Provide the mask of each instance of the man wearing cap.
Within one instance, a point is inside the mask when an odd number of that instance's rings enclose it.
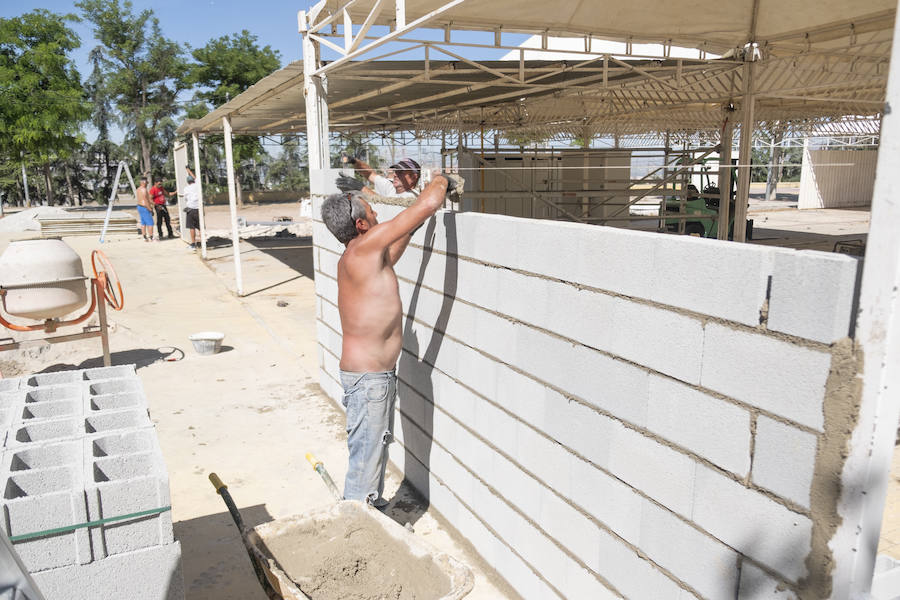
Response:
[[[401,197],[413,200],[418,196],[417,185],[419,181],[421,170],[420,165],[414,160],[410,158],[405,158],[390,166],[393,173],[391,180],[376,173],[372,167],[358,158],[344,155],[341,160],[350,165],[374,186],[374,190],[367,188],[354,178],[341,175],[336,180],[337,187],[343,191],[360,190],[366,193],[379,195],[387,197]]]

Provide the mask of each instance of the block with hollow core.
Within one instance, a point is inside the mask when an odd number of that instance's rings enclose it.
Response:
[[[119,411],[102,412],[86,416],[83,420],[85,433],[101,433],[119,430],[136,428],[150,425],[148,414],[145,408]]]
[[[86,400],[85,414],[98,411],[102,411],[128,409],[132,409],[146,406],[146,400],[143,395],[137,392],[121,392],[121,393],[101,395],[99,396],[88,396]]]
[[[29,390],[24,393],[24,402],[26,403],[76,399],[81,399],[83,392],[80,385],[67,385],[58,385]]]
[[[139,380],[135,377],[130,378],[125,378],[101,381],[89,384],[88,389],[88,393],[93,396],[104,395],[127,392],[133,392],[142,393],[142,389]]]
[[[97,380],[135,377],[135,369],[134,365],[119,365],[117,366],[105,367],[83,370],[83,378],[86,380]]]
[[[15,472],[6,479],[3,497],[4,523],[5,533],[11,537],[42,532],[49,532],[43,536],[14,542],[14,547],[28,569],[32,572],[68,565],[84,563],[91,561],[91,550],[86,530],[50,532],[54,529],[85,522],[86,514],[80,465],[63,466]]]
[[[27,385],[31,387],[39,387],[52,386],[61,384],[76,383],[82,380],[81,372],[77,371],[61,371],[56,372],[36,374],[29,377],[25,380]]]
[[[15,391],[19,389],[21,380],[20,378],[10,378],[8,379],[0,379],[0,392]]]

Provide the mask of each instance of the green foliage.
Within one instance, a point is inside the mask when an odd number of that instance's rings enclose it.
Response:
[[[189,84],[196,84],[205,87],[196,96],[216,108],[235,97],[255,83],[280,67],[280,54],[269,46],[261,48],[257,45],[257,37],[245,29],[239,34],[223,36],[209,41],[204,47],[192,50],[192,56],[197,62],[192,65],[186,79]]]
[[[0,160],[18,166],[46,165],[71,154],[80,144],[80,125],[88,116],[88,107],[78,71],[67,54],[80,45],[79,38],[65,23],[77,19],[70,15],[58,15],[43,9],[38,9],[18,17],[0,19],[0,131]],[[0,179],[0,186],[9,190],[15,187],[16,175],[14,169],[5,169]]]
[[[130,0],[81,0],[75,4],[94,27],[94,35],[100,42],[92,54],[97,74],[95,96],[108,99],[117,110],[119,123],[125,128],[127,141],[140,152],[142,173],[151,173],[153,166],[165,162],[174,136],[174,116],[180,111],[175,97],[186,86],[184,78],[187,66],[184,47],[164,37],[152,10],[146,9],[135,15]]]
[[[378,146],[372,143],[362,134],[341,135],[337,145],[332,143],[331,147],[336,149],[331,153],[330,160],[333,168],[339,168],[347,166],[341,162],[341,154],[345,153],[361,159],[371,166],[374,170],[379,168],[384,164],[379,154]]]
[[[801,147],[786,147],[782,149],[782,168],[780,181],[785,182],[800,182],[802,155],[803,151]],[[767,181],[771,152],[769,146],[758,148],[753,148],[751,156],[751,179],[752,182],[763,182]]]
[[[302,166],[307,160],[306,148],[300,145],[299,138],[293,138],[284,142],[281,155],[270,163],[267,175],[267,183],[274,189],[301,192],[309,190],[309,183],[308,170]]]

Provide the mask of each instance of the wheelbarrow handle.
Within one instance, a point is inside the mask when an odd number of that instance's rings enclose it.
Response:
[[[210,473],[208,477],[217,492],[223,499],[239,531],[241,539],[249,556],[251,564],[258,581],[263,588],[269,600],[285,600],[271,585],[254,555],[247,537],[248,531],[245,527],[242,517],[225,485],[216,473]]]

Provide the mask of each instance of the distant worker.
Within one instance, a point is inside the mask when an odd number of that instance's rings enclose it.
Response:
[[[419,195],[416,187],[420,178],[421,169],[419,164],[411,158],[405,158],[390,166],[393,175],[391,179],[381,176],[368,164],[357,158],[343,154],[342,161],[350,165],[374,186],[374,191],[355,178],[343,175],[337,176],[336,183],[339,190],[346,191],[359,190],[369,194],[375,194],[388,197],[406,197],[412,200]]]
[[[199,184],[195,182],[195,179],[188,168],[187,185],[184,190],[185,208],[185,226],[190,232],[191,241],[189,246],[192,250],[198,248],[200,245],[197,240],[198,234],[200,227],[199,211],[201,202]]]
[[[168,239],[174,238],[170,217],[166,203],[166,196],[173,196],[177,192],[166,192],[163,187],[163,183],[160,177],[154,178],[153,185],[149,191],[155,211],[157,231],[158,231],[157,241],[161,241],[163,233],[163,222],[164,220],[168,233]]]
[[[140,178],[140,185],[136,191],[137,195],[137,206],[139,217],[141,230],[143,235],[144,241],[148,242],[153,239],[153,210],[152,205],[147,188],[148,179],[145,175]]]
[[[322,219],[329,230],[346,248],[337,264],[338,305],[343,337],[340,364],[340,377],[344,392],[342,403],[346,409],[349,461],[344,490],[344,499],[363,501],[380,508],[387,504],[383,494],[388,445],[391,441],[397,386],[396,366],[402,346],[401,302],[394,267],[409,243],[412,233],[443,205],[446,193],[455,189],[459,183],[451,176],[436,175],[412,204],[389,221],[379,224],[374,211],[361,191],[355,190],[329,196],[322,205]]]

